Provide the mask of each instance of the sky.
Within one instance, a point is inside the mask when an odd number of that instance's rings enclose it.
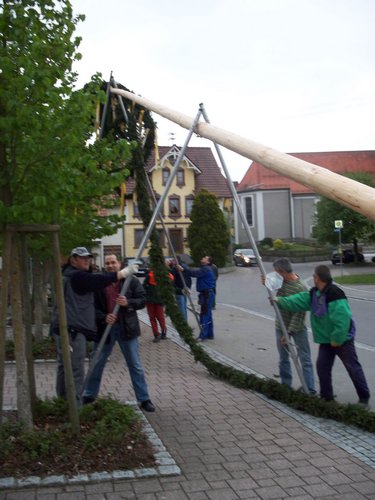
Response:
[[[192,117],[196,116],[202,102],[212,124],[256,142],[286,153],[322,151],[354,151],[375,149],[375,0],[191,0],[187,1],[151,0],[71,0],[74,14],[85,14],[86,20],[78,25],[75,35],[83,37],[79,49],[83,58],[73,66],[78,75],[77,85],[81,86],[99,71],[107,81],[112,70],[115,80],[137,94]],[[158,126],[159,145],[184,145],[188,131],[153,113]],[[241,181],[252,161],[222,148],[223,157],[233,181]],[[194,136],[189,143],[193,146],[213,146],[210,141]]]

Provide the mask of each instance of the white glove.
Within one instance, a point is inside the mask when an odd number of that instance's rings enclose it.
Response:
[[[118,272],[119,276],[123,279],[124,279],[130,275],[136,274],[138,272],[139,266],[136,264],[131,264]]]

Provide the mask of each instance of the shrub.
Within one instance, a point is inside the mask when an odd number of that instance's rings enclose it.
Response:
[[[270,237],[265,237],[264,239],[260,241],[260,246],[267,247],[273,247],[273,239]]]
[[[284,245],[282,240],[281,239],[277,239],[273,241],[273,248],[275,249],[279,249],[283,248]]]

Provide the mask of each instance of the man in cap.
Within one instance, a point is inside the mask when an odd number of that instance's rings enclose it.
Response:
[[[72,250],[67,264],[63,266],[63,284],[68,330],[71,349],[71,358],[77,402],[81,406],[81,396],[84,380],[84,363],[86,355],[86,340],[95,340],[97,331],[95,311],[94,292],[102,289],[109,285],[137,272],[139,266],[131,265],[119,271],[103,273],[91,273],[90,269],[92,254],[84,247],[77,247]],[[66,397],[65,379],[59,328],[58,312],[55,304],[52,317],[51,328],[56,341],[57,351],[57,368],[56,391],[58,397]]]

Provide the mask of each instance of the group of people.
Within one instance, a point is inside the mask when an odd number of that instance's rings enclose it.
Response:
[[[283,278],[282,285],[273,299],[280,311],[290,341],[295,344],[302,369],[303,376],[308,390],[311,394],[316,394],[310,348],[305,321],[305,311],[311,311],[311,327],[314,340],[319,346],[316,368],[320,387],[320,397],[328,401],[334,400],[334,394],[332,382],[332,370],[336,355],[340,358],[348,373],[357,392],[360,404],[367,405],[370,397],[370,393],[366,379],[355,349],[354,341],[356,329],[350,306],[343,290],[334,284],[329,268],[324,265],[319,265],[315,268],[313,276],[314,286],[309,290],[294,271],[290,262],[287,258],[279,258],[273,264],[274,270]],[[279,371],[282,384],[292,386],[292,373],[289,354],[288,342],[281,328],[280,321],[276,318],[276,340],[279,353]],[[265,284],[265,276],[261,281]]]
[[[76,247],[71,252],[68,262],[63,268],[63,283],[73,376],[78,406],[94,402],[98,396],[104,367],[117,341],[127,365],[135,395],[142,409],[149,412],[155,411],[155,407],[150,398],[147,384],[138,349],[138,338],[141,332],[138,317],[136,311],[146,306],[149,316],[155,343],[166,338],[166,323],[163,305],[153,271],[149,271],[142,285],[134,275],[137,269],[133,264],[122,269],[121,263],[115,254],[105,255],[105,273],[92,272],[91,262],[92,254],[84,247]],[[214,337],[212,314],[214,300],[215,278],[211,257],[206,256],[201,259],[201,268],[191,269],[180,262],[166,261],[170,270],[169,274],[175,290],[176,300],[183,316],[187,321],[187,294],[191,286],[191,277],[197,277],[197,290],[199,294],[201,329],[199,341]],[[59,328],[58,306],[54,306],[50,329],[55,338],[57,350],[57,367],[56,390],[58,397],[67,398],[66,390],[63,357]],[[95,363],[89,371],[89,378],[85,381],[86,340],[93,340],[95,344],[93,355]],[[95,356],[101,338],[106,330],[110,330],[99,354]],[[128,281],[125,287],[124,280]]]
[[[142,409],[149,412],[155,411],[155,407],[151,400],[138,349],[138,339],[141,331],[136,310],[147,307],[155,343],[167,337],[164,309],[153,271],[149,271],[142,285],[134,275],[138,268],[133,265],[124,268],[115,254],[105,255],[105,273],[90,273],[92,254],[84,247],[77,247],[72,250],[68,263],[63,268],[63,282],[72,367],[78,405],[92,403],[97,398],[105,365],[117,341],[127,365],[135,395]],[[282,279],[282,284],[275,296],[271,293],[271,298],[280,310],[281,318],[277,317],[275,325],[281,383],[292,387],[292,370],[290,360],[289,342],[293,342],[296,348],[306,386],[311,395],[316,393],[313,366],[305,318],[306,311],[311,311],[311,325],[314,341],[320,345],[316,365],[320,388],[320,397],[328,401],[333,401],[332,370],[336,355],[341,359],[356,389],[360,403],[367,405],[370,397],[370,393],[363,370],[356,353],[354,342],[356,327],[348,301],[343,291],[333,283],[329,268],[323,265],[317,266],[314,271],[314,286],[310,291],[293,269],[289,259],[279,258],[273,264],[274,270]],[[217,275],[210,256],[203,256],[199,268],[191,268],[179,261],[167,260],[169,275],[175,290],[176,301],[184,318],[187,319],[187,297],[190,292],[193,277],[195,276],[200,308],[200,331],[197,341],[203,341],[214,338],[214,330],[212,312],[215,305],[216,283]],[[59,397],[67,397],[57,308],[54,307],[51,324],[51,330],[56,340],[57,352],[57,368],[56,391]],[[86,355],[86,340],[94,340],[96,350],[103,334],[107,329],[107,337],[85,384],[84,362]],[[262,276],[262,283],[266,284],[266,277]]]

